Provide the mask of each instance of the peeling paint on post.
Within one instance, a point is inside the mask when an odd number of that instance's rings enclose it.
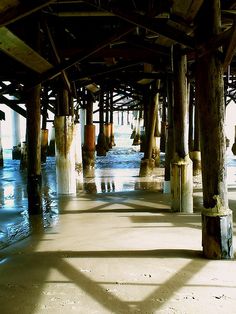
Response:
[[[80,124],[77,123],[74,125],[75,129],[75,168],[78,174],[78,175],[82,174],[82,154],[81,137],[81,128]]]
[[[75,138],[74,121],[72,116],[55,116],[54,122],[55,128],[56,153],[56,168],[57,186],[57,190],[58,194],[75,194],[76,192],[75,162]]]
[[[21,158],[21,141],[20,120],[20,116],[17,112],[13,111],[12,113],[13,127],[12,138],[13,142],[12,157],[13,160],[20,160]]]
[[[176,212],[191,213],[193,212],[193,199],[192,195],[193,191],[192,163],[192,162],[188,154],[184,159],[180,159],[177,154],[171,164],[171,190],[172,198],[171,207],[172,211]]]

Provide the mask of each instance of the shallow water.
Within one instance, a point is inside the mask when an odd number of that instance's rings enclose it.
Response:
[[[29,218],[27,210],[27,206],[26,171],[19,171],[19,160],[11,160],[11,151],[9,150],[4,152],[4,166],[0,171],[0,248],[5,247],[19,240],[28,236],[31,232],[36,230],[41,224],[41,228],[50,227],[58,222],[61,200],[66,197],[58,196],[56,190],[56,180],[55,157],[47,157],[47,163],[42,165],[42,178],[43,182],[42,187],[43,215],[40,221],[35,217]],[[96,157],[95,178],[77,178],[77,196],[83,195],[89,193],[95,194],[99,193],[124,192],[138,190],[160,190],[162,186],[164,171],[163,167],[156,169],[152,177],[148,178],[139,178],[139,171],[140,161],[143,156],[138,147],[131,146],[131,142],[127,136],[124,147],[119,145],[119,136],[117,142],[118,145],[108,152],[106,157]],[[232,155],[228,155],[227,161],[228,183],[228,187],[236,187],[236,157]],[[200,178],[195,178],[195,186],[199,186]],[[160,156],[162,161],[164,156]]]
[[[127,147],[130,143],[128,137],[125,142],[126,146],[122,147],[115,146],[113,150],[108,152],[106,157],[96,157],[95,178],[77,178],[77,196],[86,193],[105,193],[127,191],[149,188],[151,189],[160,188],[160,183],[161,179],[156,174],[150,179],[143,179],[138,177],[140,160],[143,156],[136,147]],[[33,217],[29,220],[27,209],[27,178],[26,171],[19,170],[20,161],[16,160],[11,160],[11,149],[4,151],[4,166],[0,171],[0,248],[5,247],[29,235],[35,227],[35,222],[37,219]],[[47,157],[47,164],[42,164],[42,186],[43,218],[41,222],[43,227],[49,227],[57,222],[59,207],[59,200],[64,196],[58,196],[56,190],[56,169],[54,157]]]

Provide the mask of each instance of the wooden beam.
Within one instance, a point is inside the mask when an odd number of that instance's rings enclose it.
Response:
[[[205,0],[194,0],[190,1],[174,1],[172,8],[172,14],[175,14],[181,17],[186,21],[188,22],[192,22],[198,12],[204,1]]]
[[[67,69],[71,67],[77,63],[84,61],[104,48],[114,41],[115,41],[121,38],[131,32],[134,28],[133,26],[129,26],[121,29],[118,32],[96,46],[82,52],[77,55],[73,56],[70,60],[66,61],[63,62],[56,66],[52,69],[50,69],[42,74],[40,79],[34,82],[33,85],[37,85],[37,84],[45,82],[58,76],[61,72],[62,71]]]
[[[195,17],[202,5],[204,1],[205,0],[193,0],[190,5],[189,7],[186,15],[185,18],[186,21],[191,22],[193,21]]]
[[[47,71],[53,67],[50,63],[18,37],[5,27],[0,27],[0,39],[1,37],[0,46],[0,50],[7,54],[9,56],[21,63],[25,66],[36,72],[40,74]]]
[[[53,37],[47,23],[45,20],[44,25],[48,37],[57,63],[60,64],[61,62],[61,60],[56,47]],[[72,92],[70,82],[66,73],[65,70],[62,70],[61,72],[63,80],[65,84],[65,85],[70,93]]]
[[[226,49],[225,54],[223,65],[224,72],[225,71],[226,71],[228,67],[228,66],[231,62],[236,51],[236,20],[235,20],[232,28],[232,34],[228,45]]]
[[[110,12],[94,11],[62,11],[64,12],[59,12],[55,13],[55,16],[60,17],[103,17],[110,16],[108,17],[114,16],[116,15]]]
[[[159,35],[163,36],[183,45],[194,49],[194,42],[193,38],[173,27],[164,22],[160,19],[152,18],[146,17],[148,16],[138,14],[134,12],[121,11],[120,9],[116,8],[111,9],[105,5],[100,5],[95,4],[93,0],[85,0],[83,1],[101,10],[113,13],[114,14],[122,19],[127,21],[132,24],[136,25],[149,30]]]
[[[88,59],[92,61],[95,60],[101,60],[102,63],[105,58],[122,58],[131,60],[137,60],[144,61],[151,60],[155,63],[160,57],[166,61],[168,58],[168,48],[163,47],[163,49],[159,49],[160,45],[146,43],[141,41],[140,42],[132,39],[126,39],[127,42],[131,44],[130,47],[124,46],[116,47],[115,45],[112,47],[107,47],[98,52],[97,54]],[[64,58],[67,58],[78,52],[82,53],[82,49],[77,47],[72,47],[64,49],[62,48],[62,54]]]
[[[129,43],[138,47],[140,47],[144,49],[149,52],[154,53],[152,54],[158,55],[156,54],[170,58],[170,48],[166,47],[156,44],[151,44],[137,36],[128,36],[126,40]]]
[[[6,1],[6,10],[1,10],[0,19],[0,26],[5,26],[16,21],[41,9],[56,1],[57,0],[44,0],[24,1],[18,2],[18,5],[12,6],[11,4],[12,0],[8,0],[8,5]]]
[[[196,51],[190,51],[186,52],[187,54],[188,60],[199,58],[214,51],[220,47],[220,46],[224,45],[226,41],[230,38],[230,36],[232,33],[233,28],[230,28],[225,31],[221,32],[218,34],[213,36],[207,41],[203,43],[196,45]]]
[[[16,103],[18,101],[13,100],[13,101],[8,99],[4,96],[0,96],[0,102],[4,104],[21,115],[25,118],[26,118],[26,110],[22,108]]]

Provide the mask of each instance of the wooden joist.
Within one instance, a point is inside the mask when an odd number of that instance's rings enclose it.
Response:
[[[10,108],[15,111],[19,114],[26,118],[26,110],[20,107],[17,103],[18,102],[19,104],[19,101],[17,100],[10,100],[8,99],[4,96],[0,96],[0,102],[4,104]]]
[[[60,55],[59,57],[58,51],[51,32],[49,28],[47,23],[45,21],[44,26],[47,33],[48,38],[52,48],[57,64],[60,64],[61,62]],[[65,70],[63,70],[61,71],[62,77],[64,82],[67,87],[67,88],[70,93],[72,92],[70,82],[66,73]]]
[[[231,62],[234,55],[236,51],[236,20],[235,20],[232,28],[232,32],[230,40],[225,53],[224,61],[223,65],[224,71],[226,71],[228,66]]]
[[[132,25],[128,27],[122,28],[116,33],[109,37],[105,40],[100,43],[96,46],[82,52],[70,58],[70,60],[62,62],[56,66],[52,69],[49,69],[42,74],[40,79],[34,82],[34,85],[45,82],[56,77],[63,71],[71,67],[77,63],[80,62],[84,61],[101,50],[106,47],[114,41],[119,39],[128,34],[134,29]]]
[[[1,37],[0,46],[0,50],[21,63],[32,70],[40,74],[52,69],[53,66],[45,59],[22,40],[13,33],[6,27],[0,27],[0,39]]]
[[[29,1],[9,0],[1,0],[0,9],[0,26],[5,26],[18,20],[35,12],[56,1],[57,0],[37,0]]]
[[[123,11],[118,8],[113,8],[112,10],[107,6],[103,4],[96,5],[92,0],[84,0],[84,2],[96,7],[101,10],[110,12],[134,25],[142,27],[155,33],[170,39],[176,42],[191,48],[194,48],[194,42],[193,38],[180,31],[176,28],[172,27],[165,22],[161,21],[161,19],[150,18],[144,15],[139,14],[134,12],[129,12]]]

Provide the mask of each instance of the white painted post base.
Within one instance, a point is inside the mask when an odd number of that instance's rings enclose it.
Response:
[[[48,156],[55,156],[55,128],[53,125],[50,131],[50,139],[48,149],[48,153],[47,151]]]
[[[21,139],[20,120],[20,116],[17,112],[13,111],[12,112],[12,125],[13,129],[12,136],[12,142],[13,146],[12,151],[12,159],[15,160],[20,160],[21,158]]]
[[[172,211],[175,211],[187,213],[193,213],[193,181],[192,162],[188,154],[183,160],[176,155],[171,163],[171,188],[172,200],[171,207]]]
[[[56,153],[56,170],[57,186],[57,190],[58,194],[63,194],[67,195],[76,193],[76,187],[75,164],[75,141],[74,122],[72,116],[55,116],[54,124],[55,126],[55,131]]]
[[[74,125],[75,129],[75,168],[77,172],[77,174],[82,176],[82,154],[81,137],[81,128],[80,124],[77,123]]]
[[[201,152],[199,151],[193,151],[191,152],[190,153],[190,157],[193,163],[193,176],[199,175],[201,172]]]
[[[164,181],[163,186],[163,193],[166,194],[171,193],[171,181]]]

